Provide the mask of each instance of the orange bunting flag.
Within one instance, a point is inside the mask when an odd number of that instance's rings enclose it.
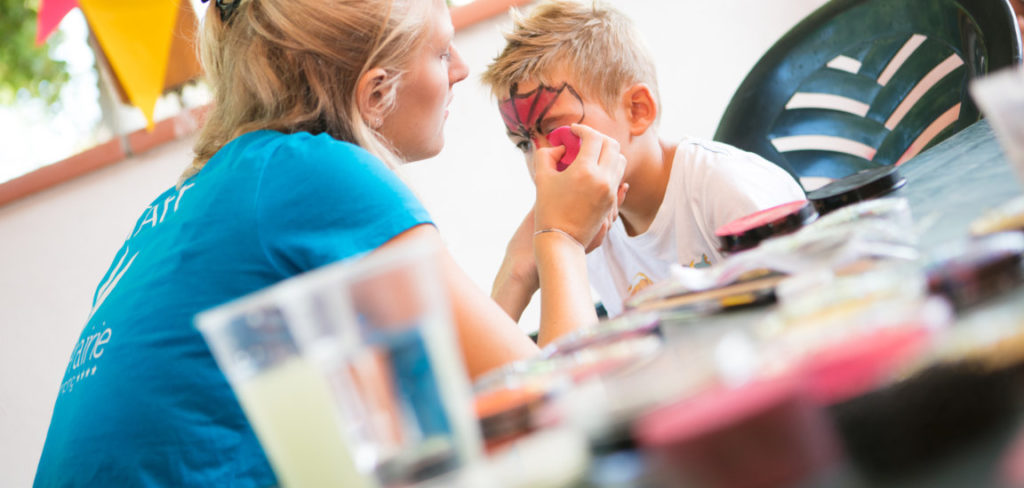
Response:
[[[149,0],[134,2],[126,2],[122,0],[78,0],[80,5],[95,35],[107,56],[111,66],[122,85],[132,105],[141,109],[147,121],[147,128],[151,130],[154,126],[153,115],[156,102],[163,90],[168,61],[180,0]]]

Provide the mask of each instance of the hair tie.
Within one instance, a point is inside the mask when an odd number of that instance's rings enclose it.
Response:
[[[219,11],[222,22],[226,22],[237,8],[241,0],[234,0],[228,3],[223,0],[215,0],[215,5]],[[210,0],[200,0],[204,3],[208,3]]]

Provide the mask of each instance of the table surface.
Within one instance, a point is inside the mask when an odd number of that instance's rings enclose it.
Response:
[[[906,162],[898,169],[907,179],[907,184],[892,195],[908,198],[916,222],[921,229],[921,246],[926,252],[967,237],[969,224],[989,209],[1020,195],[1022,191],[1020,179],[1008,163],[988,122],[981,120]]]
[[[1022,189],[1020,178],[1009,164],[990,125],[983,119],[899,166],[900,173],[908,179],[906,185],[889,196],[905,197],[910,205],[919,239],[919,247],[926,255],[970,238],[968,230],[971,223],[990,209],[1021,195]],[[988,435],[935,464],[902,479],[885,481],[863,479],[849,466],[842,466],[839,470],[801,486],[854,487],[880,486],[893,487],[943,487],[992,486],[999,462],[1011,437],[1017,429],[1011,427],[997,433]],[[734,312],[726,315],[700,319],[704,325],[755,321],[771,309],[759,308]],[[1024,286],[991,303],[1018,307],[1024,302]]]
[[[893,195],[908,199],[920,236],[920,248],[927,253],[969,239],[969,224],[989,210],[1022,194],[1020,178],[1008,162],[989,123],[983,119],[903,164],[898,170],[907,178],[907,184]],[[1012,428],[986,435],[931,467],[899,481],[894,480],[884,486],[903,487],[919,486],[940,487],[994,486],[1003,454],[1016,429]],[[988,307],[1018,307],[1024,300],[1024,287],[990,303]],[[829,486],[862,486],[849,476],[839,476]]]

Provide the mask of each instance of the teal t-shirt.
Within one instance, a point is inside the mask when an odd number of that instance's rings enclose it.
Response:
[[[142,214],[96,290],[89,317],[69,361],[55,405],[34,483],[36,487],[65,486],[270,486],[276,479],[233,393],[192,320],[198,312],[323,265],[372,250],[411,227],[431,221],[428,214],[407,187],[383,163],[359,147],[321,135],[259,131],[240,136],[221,149],[198,175],[160,195]]]

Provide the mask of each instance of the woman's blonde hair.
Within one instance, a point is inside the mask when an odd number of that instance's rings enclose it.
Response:
[[[655,101],[659,102],[655,66],[645,44],[638,34],[631,20],[623,14],[597,1],[551,0],[538,3],[526,16],[513,9],[513,30],[505,34],[506,46],[482,75],[482,82],[491,87],[492,94],[499,99],[507,98],[513,84],[525,80],[533,80],[550,85],[554,82],[549,77],[562,73],[570,78],[570,82],[581,95],[596,98],[606,111],[612,111],[622,90],[633,83],[645,83],[651,88]]]
[[[215,101],[194,147],[195,158],[178,183],[198,173],[210,158],[232,139],[251,131],[267,129],[290,133],[303,131],[328,134],[334,138],[359,145],[392,166],[398,163],[399,157],[389,143],[367,124],[360,113],[356,93],[357,82],[372,68],[384,68],[388,73],[381,91],[386,94],[384,107],[393,108],[395,89],[419,44],[425,37],[428,23],[421,22],[430,3],[422,0],[236,0],[238,8],[224,21],[212,2],[204,19],[199,42],[200,58]]]

